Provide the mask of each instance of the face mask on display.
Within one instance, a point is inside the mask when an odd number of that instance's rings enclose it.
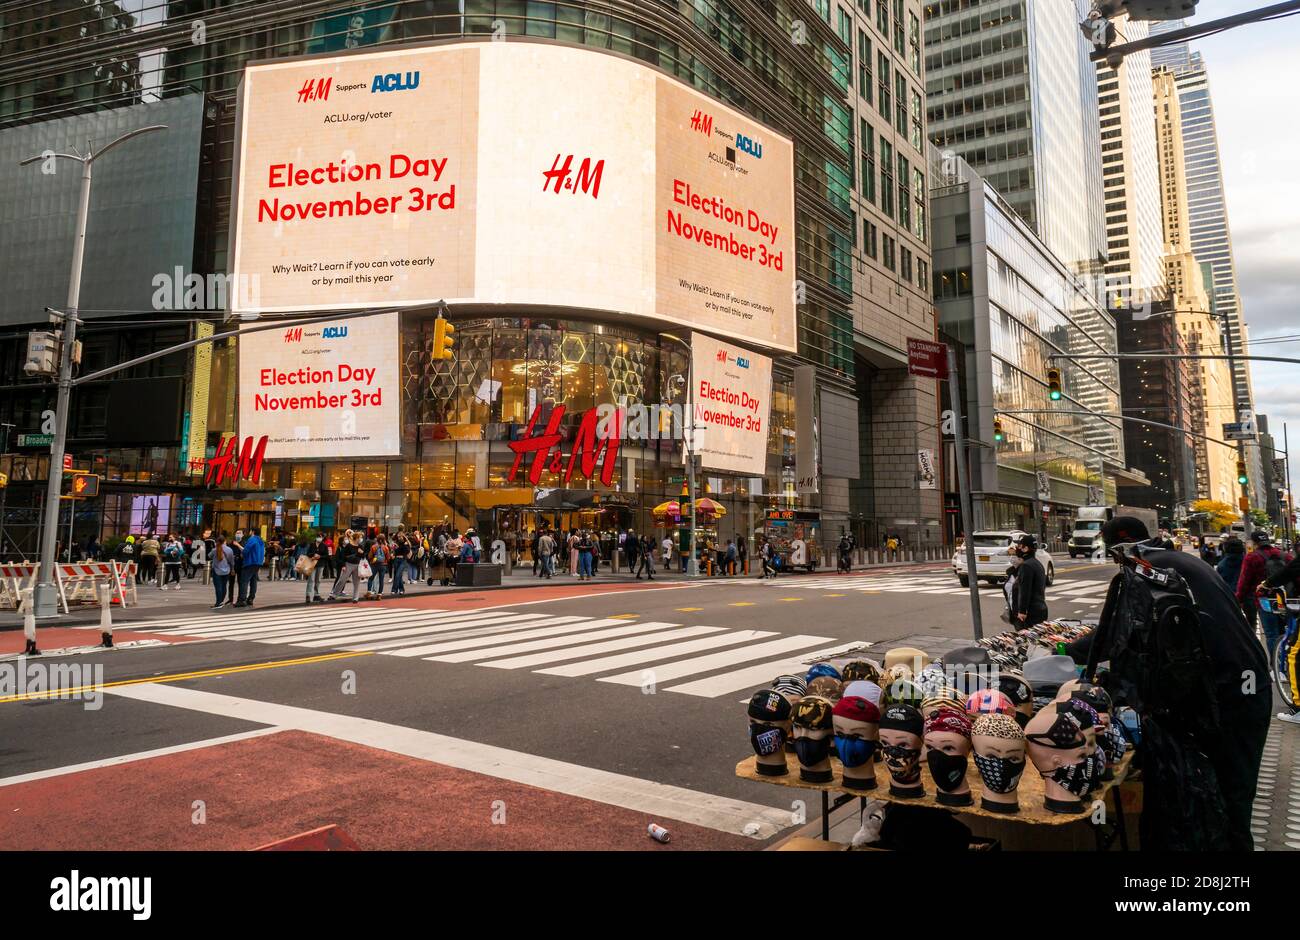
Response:
[[[842,764],[846,767],[858,767],[868,762],[875,751],[877,742],[869,739],[849,737],[837,733],[834,737],[837,754]]]
[[[920,772],[918,762],[920,752],[918,748],[913,748],[902,745],[889,745],[881,747],[886,766],[895,777],[905,781],[919,778]]]
[[[1025,766],[1025,760],[1019,759],[974,755],[974,761],[984,784],[992,792],[1007,793],[1015,789]]]
[[[786,734],[783,728],[767,725],[750,725],[750,736],[751,744],[756,754],[762,756],[770,756],[783,751],[786,738]]]
[[[966,756],[949,754],[942,751],[932,749],[927,752],[927,764],[936,785],[939,789],[946,791],[952,791],[958,788],[965,779],[967,760]]]
[[[801,764],[811,767],[825,760],[829,754],[831,739],[827,737],[817,739],[806,737],[794,737],[794,745],[796,754]]]
[[[1095,787],[1100,780],[1101,769],[1098,765],[1097,755],[1089,755],[1078,763],[1058,768],[1047,777],[1072,795],[1082,797],[1088,795]]]

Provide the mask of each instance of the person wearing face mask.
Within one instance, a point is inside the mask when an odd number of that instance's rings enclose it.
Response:
[[[1017,629],[1029,628],[1050,618],[1045,596],[1046,586],[1046,572],[1036,557],[1037,542],[1031,534],[1022,534],[1012,544],[1012,550],[1020,561],[1016,574],[1012,624]]]

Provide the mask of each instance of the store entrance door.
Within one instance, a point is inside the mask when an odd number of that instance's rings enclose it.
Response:
[[[230,509],[218,509],[214,510],[213,533],[223,532],[228,536],[232,536],[237,531],[242,530],[246,533],[255,529],[260,533],[264,531],[269,534],[274,529],[274,513],[269,511]]]

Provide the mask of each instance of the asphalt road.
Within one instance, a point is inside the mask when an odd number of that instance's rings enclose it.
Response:
[[[169,616],[166,606],[131,626],[167,643],[44,659],[93,671],[81,675],[107,686],[98,703],[0,694],[0,843],[16,848],[245,848],[334,822],[367,847],[656,847],[645,837],[645,820],[661,821],[676,833],[672,847],[757,847],[793,823],[785,791],[734,777],[734,765],[749,753],[742,700],[779,673],[864,645],[879,658],[892,646],[913,645],[935,654],[971,638],[969,604],[949,568],[938,565],[854,574],[723,580],[691,585],[574,584],[569,578],[537,588],[400,598],[376,604],[332,604]],[[1055,617],[1096,617],[1111,570],[1062,558],[1047,600]],[[982,588],[985,632],[1002,631],[1000,590]],[[224,809],[197,824],[198,804]]]

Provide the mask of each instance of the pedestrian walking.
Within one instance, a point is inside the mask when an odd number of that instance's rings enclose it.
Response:
[[[227,604],[228,584],[234,570],[234,553],[223,537],[219,536],[215,539],[213,553],[211,559],[211,578],[214,589],[215,599],[212,611],[221,609]]]
[[[654,541],[650,535],[640,537],[638,541],[638,565],[635,572],[635,578],[640,581],[642,572],[646,573],[648,580],[654,580],[654,563],[653,559]]]
[[[748,548],[747,546],[748,538],[738,538],[737,543],[737,560],[739,572],[743,575],[748,575]]]
[[[1229,535],[1222,540],[1220,546],[1221,556],[1215,568],[1230,590],[1235,592],[1244,562],[1246,552],[1244,543],[1234,535]]]
[[[557,549],[556,540],[547,529],[543,531],[538,540],[537,547],[537,556],[540,560],[541,577],[551,580],[555,553]]]
[[[1019,629],[1031,627],[1048,619],[1049,615],[1045,597],[1046,583],[1046,572],[1036,557],[1037,541],[1033,535],[1025,533],[1011,543],[1011,550],[1022,560],[1016,575],[1013,626]]]
[[[316,603],[323,602],[320,592],[321,565],[322,557],[325,551],[323,539],[319,533],[312,540],[301,543],[298,547],[299,555],[295,565],[296,572],[302,577],[305,583],[304,603]]]
[[[1267,579],[1277,574],[1285,568],[1291,558],[1274,545],[1265,531],[1257,530],[1250,535],[1251,551],[1244,557],[1235,591],[1239,603],[1252,630],[1262,618],[1265,622],[1266,647],[1270,651],[1282,633],[1281,618],[1277,615],[1260,611],[1255,589]]]
[[[352,603],[359,602],[360,579],[359,572],[361,557],[358,536],[351,530],[347,530],[337,541],[337,549],[335,555],[335,563],[338,570],[338,574],[330,593],[326,599],[327,602],[334,602],[341,596],[345,586],[350,583],[352,588]]]
[[[577,538],[576,547],[578,552],[579,566],[579,579],[585,581],[590,579],[592,575],[594,547],[590,534],[584,530]]]
[[[166,591],[167,585],[174,582],[178,590],[180,586],[180,580],[181,568],[185,558],[184,548],[174,534],[170,534],[166,545],[163,550],[163,558],[165,574],[161,589]]]
[[[159,580],[159,565],[161,553],[161,544],[155,534],[150,531],[140,545],[140,581],[146,583]]]
[[[380,533],[369,548],[368,557],[372,572],[367,584],[367,593],[373,593],[377,597],[382,597],[385,579],[388,573],[392,557],[392,549],[385,534]],[[378,589],[374,590],[377,583]]]
[[[668,534],[662,540],[661,547],[662,553],[661,560],[662,570],[666,571],[670,569],[672,564],[672,553],[673,545],[671,537]]]
[[[242,564],[239,569],[239,584],[238,599],[234,606],[238,608],[249,608],[254,606],[261,568],[265,561],[266,544],[256,531],[251,531],[242,545]]]
[[[731,577],[736,571],[738,554],[735,544],[734,539],[728,539],[724,555],[725,572],[727,577]]]
[[[404,531],[399,530],[393,545],[392,578],[392,592],[394,596],[405,595],[405,579],[409,578],[409,563],[412,553],[410,540]]]

